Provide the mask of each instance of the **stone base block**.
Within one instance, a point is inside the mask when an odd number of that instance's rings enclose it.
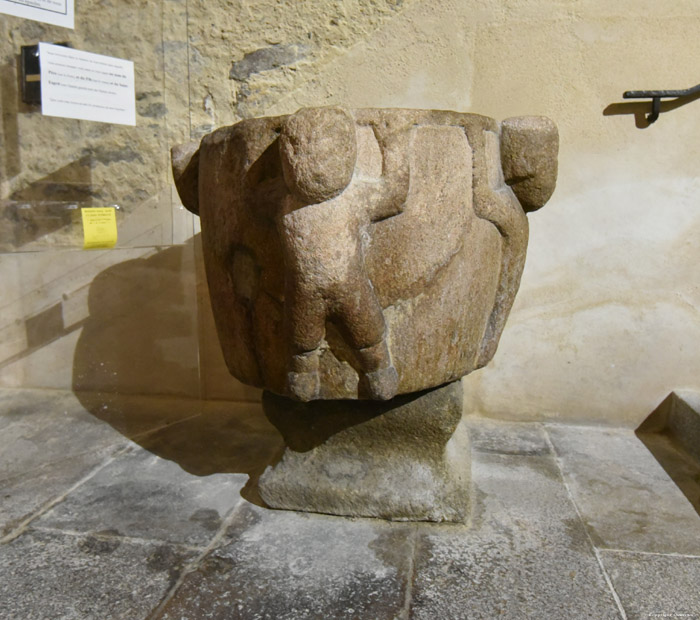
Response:
[[[700,392],[688,390],[676,390],[669,394],[636,430],[637,435],[700,515]]]
[[[350,516],[375,517],[398,520],[465,522],[468,516],[471,474],[471,460],[469,440],[465,426],[461,424],[463,395],[460,381],[437,388],[397,397],[389,401],[317,401],[302,403],[266,392],[262,395],[265,414],[284,436],[286,448],[280,461],[265,471],[259,482],[260,495],[269,507]]]

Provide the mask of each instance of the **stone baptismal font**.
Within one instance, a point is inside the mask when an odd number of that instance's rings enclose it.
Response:
[[[461,420],[464,406],[460,378],[491,361],[519,286],[529,237],[526,213],[544,206],[554,190],[557,172],[558,130],[544,117],[515,117],[499,123],[488,117],[442,110],[305,108],[289,116],[248,119],[210,133],[199,142],[173,148],[173,175],[184,206],[201,217],[203,251],[212,305],[222,350],[229,370],[240,381],[263,388],[264,413],[285,437],[285,453],[259,480],[260,495],[270,507],[401,520],[466,521],[470,491],[470,441]]]

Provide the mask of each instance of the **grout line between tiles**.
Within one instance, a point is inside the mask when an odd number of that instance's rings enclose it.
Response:
[[[559,427],[570,428],[572,427],[586,429],[592,429],[608,431],[628,431],[633,434],[635,430],[635,427],[614,425],[601,424],[578,422],[566,422],[558,421],[544,420],[539,422],[544,428],[551,427]]]
[[[11,532],[0,539],[0,544],[4,544],[13,540],[20,536],[26,529],[30,523],[47,512],[56,505],[65,499],[67,496],[93,477],[104,468],[131,448],[127,445],[114,453],[104,461],[92,469],[89,473],[74,484],[63,493],[47,502],[30,516],[26,518],[15,528]]]
[[[659,552],[640,550],[608,548],[601,548],[600,551],[604,553],[608,552],[621,554],[640,555],[656,556],[674,558],[679,558],[700,560],[700,555],[684,554],[673,552]]]
[[[553,457],[559,471],[562,482],[572,505],[583,528],[590,545],[593,551],[600,570],[604,578],[618,609],[619,614],[623,620],[629,620],[621,600],[615,588],[611,578],[603,562],[598,549],[595,545],[589,529],[577,504],[565,477],[561,464],[559,455],[550,437],[547,427],[545,425],[544,430],[545,438],[552,452]]]
[[[86,532],[41,526],[34,526],[31,530],[43,533],[62,535],[78,538],[83,538],[88,537],[104,541],[113,540],[118,540],[130,543],[142,545],[150,545],[152,544],[161,545],[165,544],[178,547],[185,550],[193,552],[200,552],[205,548],[202,546],[198,546],[158,539],[153,539],[117,534],[110,534],[98,532]]]
[[[587,535],[591,544],[597,561],[601,571],[612,595],[618,608],[618,610],[623,620],[627,620],[627,615],[621,600],[607,571],[601,558],[599,550],[593,545],[593,542],[587,530],[586,531]]]
[[[161,601],[148,615],[144,620],[154,620],[161,615],[162,612],[189,575],[197,570],[203,559],[212,551],[217,548],[241,508],[246,502],[241,497],[237,504],[223,521],[217,532],[206,547],[204,547],[196,557],[185,565],[182,570],[179,577],[165,595]]]

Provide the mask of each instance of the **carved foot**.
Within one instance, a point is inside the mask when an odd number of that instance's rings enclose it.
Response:
[[[372,399],[379,400],[389,400],[395,396],[398,388],[399,379],[398,374],[393,365],[388,367],[366,373],[369,394]]]
[[[294,397],[303,402],[307,402],[318,398],[320,389],[320,380],[318,371],[310,372],[288,372],[288,383],[290,394]]]

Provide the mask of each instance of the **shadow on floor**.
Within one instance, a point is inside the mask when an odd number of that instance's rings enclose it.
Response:
[[[282,439],[265,417],[260,404],[253,402],[205,401],[199,399],[199,341],[195,276],[191,246],[174,246],[149,256],[113,265],[99,274],[92,282],[88,296],[89,313],[76,346],[73,364],[73,390],[83,406],[95,417],[106,422],[129,439],[158,456],[175,462],[192,475],[204,476],[219,473],[245,473],[251,477],[242,495],[257,504],[257,479],[267,465],[275,459],[282,446]]]

